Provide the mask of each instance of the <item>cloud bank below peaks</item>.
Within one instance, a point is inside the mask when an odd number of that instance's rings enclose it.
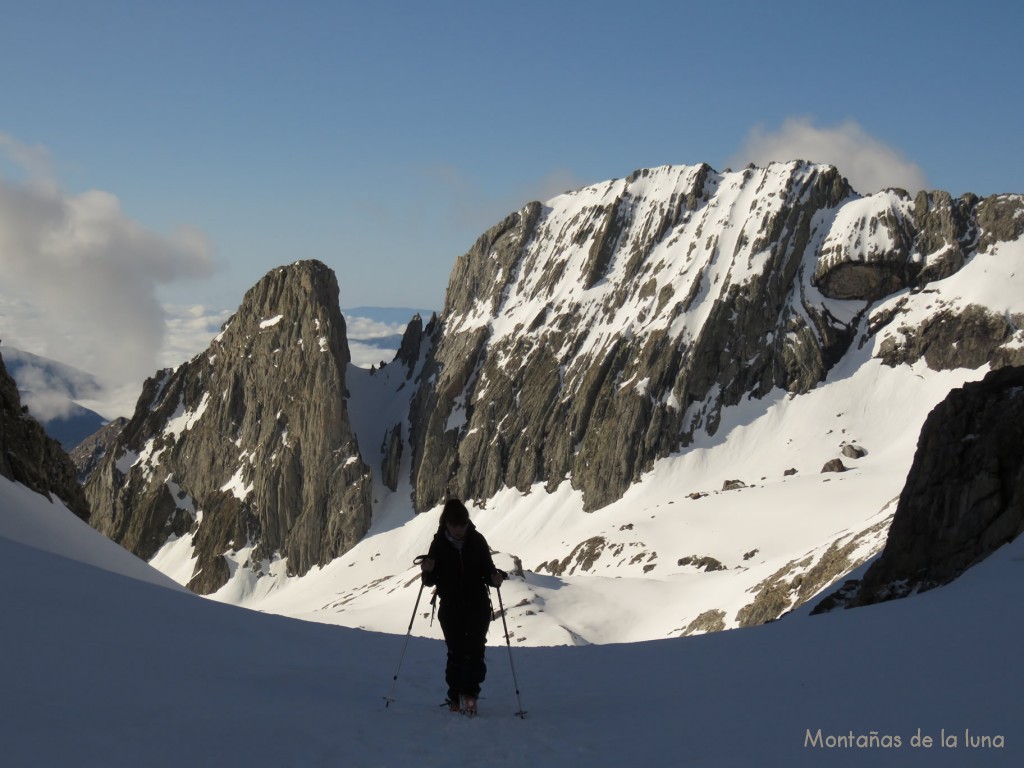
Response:
[[[0,293],[4,294],[3,342],[87,370],[108,385],[139,381],[155,372],[166,332],[165,312],[156,298],[156,286],[178,280],[207,278],[215,270],[212,248],[204,234],[186,227],[168,235],[151,231],[124,213],[116,195],[97,190],[68,195],[42,168],[39,148],[26,149],[9,137],[0,135],[0,154],[25,170],[26,179],[14,180],[0,177]]]
[[[796,159],[835,165],[860,194],[870,194],[886,188],[895,187],[904,189],[913,194],[929,187],[926,175],[922,168],[908,159],[898,150],[869,135],[856,121],[848,120],[832,128],[815,127],[810,118],[787,118],[777,131],[768,131],[762,126],[756,126],[751,130],[743,147],[726,162],[733,168],[742,168],[750,162],[762,167],[773,161],[787,162]]]

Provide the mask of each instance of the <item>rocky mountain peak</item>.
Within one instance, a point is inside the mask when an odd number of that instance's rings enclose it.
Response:
[[[426,510],[449,494],[485,500],[505,486],[525,491],[540,481],[550,490],[567,480],[582,491],[588,510],[619,498],[658,459],[686,447],[699,430],[714,435],[722,408],[781,388],[798,395],[815,387],[858,338],[882,331],[896,316],[880,317],[865,328],[874,304],[891,294],[953,274],[971,253],[1013,237],[1024,207],[1023,198],[954,201],[940,192],[913,199],[900,189],[860,197],[834,167],[795,161],[720,173],[706,165],[654,168],[528,205],[489,230],[455,263],[441,320],[442,330],[426,368],[431,387],[416,398],[412,433],[418,437],[413,473],[417,508]],[[987,361],[1013,337],[1012,321],[986,318],[975,347]],[[907,329],[887,358],[909,363],[925,354],[912,345],[917,329]],[[962,358],[954,338],[935,332],[939,339],[926,345],[933,359]]]
[[[147,382],[134,415],[86,483],[86,493],[101,512],[92,524],[147,560],[173,536],[190,537],[197,558],[189,587],[205,594],[225,584],[233,568],[246,564],[256,574],[283,560],[289,572],[301,574],[340,555],[360,539],[370,525],[370,474],[361,457],[346,411],[346,368],[349,358],[345,324],[338,305],[338,285],[334,273],[320,262],[304,261],[271,271],[247,293],[240,307],[208,349],[175,371],[163,371]]]
[[[368,463],[380,471],[378,492],[404,495],[391,501],[424,512],[451,495],[484,503],[506,490],[554,492],[567,482],[589,512],[616,502],[661,460],[715,439],[729,407],[810,393],[840,361],[855,367],[874,357],[884,365],[953,368],[1022,363],[1024,316],[989,310],[986,297],[929,287],[966,269],[989,284],[1013,272],[1024,209],[1022,196],[953,199],[940,191],[911,197],[898,189],[861,197],[833,166],[796,161],[721,173],[706,165],[652,168],[524,206],[484,233],[455,263],[441,316],[410,321],[393,364],[351,373],[336,276],[319,262],[301,262],[269,272],[250,292],[208,350],[175,371],[162,371],[147,382],[135,414],[86,484],[98,528],[147,559],[171,542],[196,556],[190,586],[201,593],[215,591],[234,574],[303,573],[348,551],[370,527],[372,480]],[[358,445],[348,409],[350,401],[358,404]],[[784,611],[773,603],[743,622]],[[990,306],[1018,307],[1015,297]]]
[[[281,345],[277,348],[284,354],[293,347],[313,343],[321,351],[327,351],[342,364],[349,361],[345,323],[338,304],[339,287],[335,273],[320,261],[306,260],[272,270],[246,293],[238,310],[225,324],[223,332],[214,343],[218,346],[244,348],[261,340],[270,340]],[[260,332],[275,327],[275,333],[264,336]]]

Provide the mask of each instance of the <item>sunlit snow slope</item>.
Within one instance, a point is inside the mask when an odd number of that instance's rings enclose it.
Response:
[[[790,607],[828,585],[879,550],[912,461],[919,431],[929,411],[952,388],[983,376],[987,369],[934,372],[923,363],[891,368],[872,358],[884,338],[849,354],[820,387],[797,398],[781,391],[725,410],[715,436],[703,436],[683,454],[663,460],[620,501],[593,513],[583,513],[581,496],[565,484],[553,495],[538,487],[526,495],[511,490],[501,493],[472,515],[498,556],[499,566],[511,571],[518,557],[526,576],[508,585],[506,602],[517,643],[533,645],[635,641],[739,626],[741,611],[780,582]],[[216,599],[324,622],[396,632],[404,632],[417,586],[411,559],[425,551],[437,524],[436,511],[416,517],[409,511],[407,486],[392,494],[378,484],[375,525],[365,540],[339,560],[300,579],[254,579],[242,572]],[[899,297],[910,320],[937,302],[978,302],[1024,310],[1024,249],[1019,242],[996,257],[978,256],[958,274],[935,285],[935,292]],[[370,387],[370,376],[352,370],[352,408],[356,433],[373,433],[369,414],[382,413],[380,386]],[[827,570],[823,557],[834,571],[810,593],[801,590],[801,577],[818,566]],[[557,578],[541,565],[570,557],[570,565]],[[413,632],[440,638],[438,625],[419,620]],[[840,457],[850,471],[822,474],[824,463]],[[859,446],[868,453],[858,460],[841,456],[843,445]],[[739,479],[746,487],[723,492],[725,482]],[[597,558],[582,572],[587,552]],[[724,568],[708,571],[710,557]]]
[[[654,405],[692,431],[692,441],[659,461],[619,498],[593,511],[571,482],[537,483],[525,491],[506,486],[472,507],[473,518],[495,551],[499,567],[524,573],[505,588],[506,609],[518,646],[632,642],[749,626],[775,618],[826,588],[880,550],[926,416],[950,389],[983,377],[988,367],[933,371],[924,361],[888,366],[879,359],[882,349],[902,345],[906,331],[939,311],[977,304],[1005,317],[1024,315],[1024,241],[1000,242],[973,256],[951,276],[876,302],[827,299],[812,285],[811,272],[839,262],[865,262],[890,248],[893,229],[867,225],[908,217],[911,205],[889,191],[815,213],[796,288],[784,294],[794,317],[811,312],[857,325],[854,343],[821,383],[802,395],[779,388],[723,406],[726,380],[684,408],[664,389]],[[821,168],[796,164],[710,176],[704,187],[712,202],[687,212],[682,200],[706,168],[663,168],[554,198],[544,209],[514,273],[493,276],[503,290],[446,306],[446,333],[484,334],[498,370],[521,343],[531,351],[559,338],[572,355],[557,370],[564,380],[560,399],[573,397],[573,375],[586,376],[588,355],[599,359],[616,340],[665,332],[685,345],[704,334],[713,302],[745,287],[769,258],[760,224],[780,214],[785,195],[800,198],[799,179],[821,178]],[[369,535],[338,559],[299,578],[289,577],[287,561],[250,562],[251,548],[227,551],[232,579],[213,596],[217,600],[321,622],[403,633],[419,586],[412,558],[425,551],[437,524],[437,509],[413,515],[410,447],[406,444],[397,491],[386,490],[378,475],[385,434],[398,423],[408,439],[410,406],[420,371],[389,365],[375,372],[349,366],[347,406],[363,457],[374,472],[374,516]],[[464,441],[478,439],[487,418],[484,367],[466,376],[445,426]],[[187,535],[166,545],[151,562],[182,582],[191,574],[191,540]],[[621,225],[618,251],[600,263],[590,229]],[[413,634],[440,637],[427,606],[414,624]],[[625,376],[617,386],[629,396],[648,397],[647,382]],[[661,217],[678,229],[659,239],[647,223]],[[572,332],[549,334],[551,321],[568,313]],[[849,471],[821,473],[825,463],[841,458]],[[1005,349],[1021,347],[1024,332],[1017,328]],[[644,262],[628,260],[628,253],[646,253]],[[556,258],[544,252],[557,239]],[[798,343],[772,336],[771,344]],[[674,215],[664,201],[677,201]],[[743,358],[741,370],[757,362]]]

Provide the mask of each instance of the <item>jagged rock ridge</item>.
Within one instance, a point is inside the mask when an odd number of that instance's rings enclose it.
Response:
[[[86,493],[97,512],[92,522],[96,528],[147,560],[172,537],[191,536],[196,563],[189,587],[201,593],[213,592],[226,582],[233,568],[242,564],[259,574],[277,557],[286,558],[289,571],[300,575],[339,556],[362,537],[370,523],[370,471],[361,458],[346,410],[346,368],[349,358],[344,319],[338,306],[338,286],[334,274],[320,262],[308,261],[273,270],[246,294],[242,304],[207,351],[174,371],[164,370],[146,382],[134,415],[86,482]]]
[[[100,529],[147,559],[174,537],[190,537],[197,558],[191,588],[214,592],[239,565],[259,576],[280,556],[297,575],[342,554],[368,530],[372,466],[380,475],[380,490],[397,491],[409,482],[416,510],[425,511],[449,494],[485,501],[504,488],[556,490],[565,481],[580,491],[590,511],[616,500],[658,461],[717,431],[723,408],[782,389],[796,395],[813,389],[842,357],[877,336],[880,360],[895,367],[923,359],[932,367],[1003,365],[1022,358],[1024,319],[955,300],[921,314],[931,281],[953,274],[983,252],[994,258],[1001,243],[1021,237],[1024,205],[1020,196],[951,199],[942,192],[911,197],[895,189],[862,198],[833,167],[796,162],[721,174],[707,166],[658,168],[526,206],[487,232],[454,266],[442,317],[410,322],[394,363],[351,380],[393,392],[381,419],[362,418],[357,447],[345,404],[347,351],[334,274],[315,261],[275,270],[256,286],[206,354],[148,381],[135,415],[87,483]],[[762,583],[742,623],[763,622],[832,579],[880,533],[871,528],[797,558]],[[581,569],[619,546],[593,538],[547,567]],[[901,300],[878,302],[890,290],[901,292]],[[949,333],[965,317],[967,334]]]
[[[920,328],[900,324],[901,307],[876,318],[871,308],[878,299],[903,289],[919,290],[959,269],[971,255],[1024,232],[1024,205],[1020,196],[951,199],[946,193],[922,193],[913,198],[898,189],[860,197],[834,167],[797,162],[722,174],[707,166],[655,168],[524,207],[484,234],[455,265],[422,387],[411,413],[415,504],[422,511],[450,494],[485,500],[505,486],[525,490],[541,482],[551,491],[567,480],[582,492],[588,510],[615,501],[659,459],[685,448],[699,429],[714,434],[722,408],[780,387],[797,394],[813,389],[854,343],[882,333],[892,334],[883,359],[892,366],[924,358],[935,368],[1022,362],[1018,329],[1024,318],[1004,318],[979,308],[950,307],[946,326],[933,316]],[[948,329],[971,312],[978,316],[967,341]]]
[[[121,432],[128,423],[128,419],[124,417],[118,417],[105,425],[81,442],[69,452],[69,456],[77,469],[79,482],[84,484],[92,473],[99,465],[103,457],[114,445]]]

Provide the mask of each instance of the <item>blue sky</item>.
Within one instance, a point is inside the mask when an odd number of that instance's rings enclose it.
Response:
[[[146,292],[133,312],[170,302],[230,310],[269,268],[301,258],[319,258],[336,269],[343,304],[440,308],[452,264],[484,230],[526,202],[650,166],[706,162],[719,169],[750,160],[808,158],[837,164],[863,193],[844,158],[866,152],[894,177],[888,183],[982,194],[1024,191],[1020,37],[1024,13],[1015,2],[615,2],[340,2],[40,0],[5,4],[0,32],[0,205],[35,211],[39,194],[62,213],[40,216],[44,228],[70,207],[119,231],[118,252],[89,290],[96,307],[81,300],[72,335],[110,307],[109,293]],[[59,325],[53,311],[69,290],[49,294],[52,284],[107,258],[96,250],[67,244],[59,268],[16,244],[45,242],[38,232],[0,240],[1,339],[31,310]],[[94,329],[99,336],[131,317],[131,307]],[[0,210],[0,226],[24,226],[25,217]],[[158,254],[135,260],[140,246]]]

